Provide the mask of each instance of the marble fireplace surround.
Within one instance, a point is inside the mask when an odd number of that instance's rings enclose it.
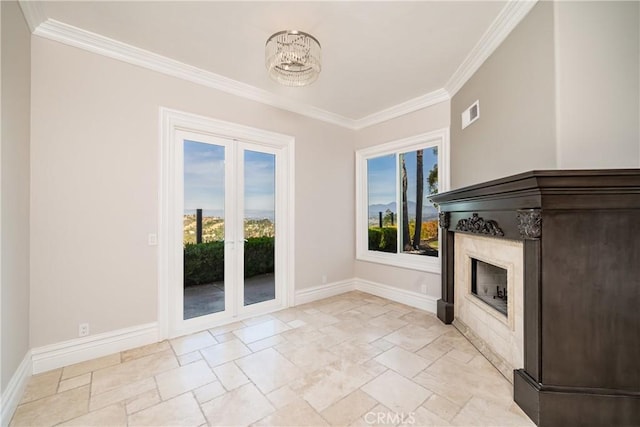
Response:
[[[523,295],[523,242],[462,233],[455,233],[454,311],[455,317],[452,324],[475,345],[479,350],[509,381],[513,383],[513,371],[524,367]],[[471,292],[471,268],[472,258],[507,269],[507,292],[508,296],[506,316],[480,299]]]

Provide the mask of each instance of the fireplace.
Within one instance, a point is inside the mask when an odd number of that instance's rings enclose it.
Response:
[[[507,275],[508,271],[501,267],[495,265],[475,258],[471,258],[471,293],[486,304],[506,316],[508,303]]]
[[[533,171],[436,195],[431,198],[440,208],[442,271],[442,297],[438,302],[438,318],[459,329],[514,385],[514,400],[537,425],[636,425],[640,420],[640,318],[640,212],[640,170],[609,170]]]
[[[455,245],[454,254],[454,310],[456,314],[453,323],[508,380],[513,383],[513,371],[524,367],[523,298],[523,246],[521,242],[465,233],[456,233],[454,240]],[[498,291],[509,299],[504,300],[498,296]],[[474,293],[474,275],[476,288]]]

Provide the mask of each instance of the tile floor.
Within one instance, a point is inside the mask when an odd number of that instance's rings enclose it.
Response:
[[[512,400],[512,386],[455,328],[441,324],[434,315],[362,292],[352,292],[167,341],[119,353],[33,376],[10,426],[245,426],[345,426],[398,425],[529,426],[534,425]]]

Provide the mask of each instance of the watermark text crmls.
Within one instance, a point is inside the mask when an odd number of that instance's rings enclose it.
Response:
[[[415,413],[413,412],[406,413],[402,412],[367,412],[364,416],[365,422],[370,425],[383,424],[389,424],[393,425],[402,424],[406,424],[411,425],[415,423]]]

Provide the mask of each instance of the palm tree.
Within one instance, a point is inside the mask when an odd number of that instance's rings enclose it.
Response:
[[[419,246],[421,238],[422,212],[424,193],[424,183],[423,160],[423,150],[421,149],[416,151],[416,175],[417,173],[416,182],[416,218],[414,235],[413,240],[413,245],[414,249],[419,249]]]
[[[402,247],[405,251],[411,249],[409,227],[408,209],[407,194],[408,184],[407,171],[405,161],[405,156],[401,154],[402,162],[402,216],[403,214],[402,223]]]
[[[430,171],[428,176],[429,194],[434,194],[438,192],[438,164],[436,163]],[[433,153],[436,158],[438,154],[437,147],[433,147]]]

